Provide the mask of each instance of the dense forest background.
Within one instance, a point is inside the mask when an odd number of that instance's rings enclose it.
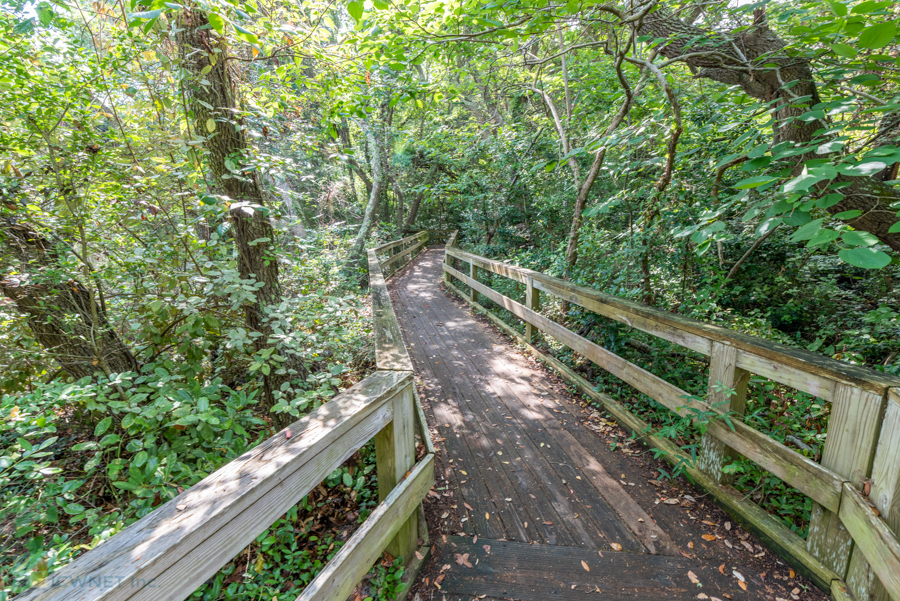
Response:
[[[21,591],[374,370],[363,249],[419,229],[459,229],[463,247],[617,295],[871,368],[900,374],[900,52],[897,5],[889,0],[618,2],[356,0],[345,2],[66,0],[0,3],[0,554],[0,600]],[[299,592],[377,501],[370,448],[331,477],[194,596],[206,599],[255,599]],[[702,365],[610,322],[561,303],[544,307],[552,318],[697,394],[705,394]],[[825,435],[828,404],[757,381],[747,415],[769,434],[816,458]],[[803,534],[809,507],[782,482],[736,463],[748,493]],[[564,356],[570,364],[659,423],[670,421],[649,401],[575,356]],[[371,597],[389,598],[400,569],[388,561],[370,574]]]

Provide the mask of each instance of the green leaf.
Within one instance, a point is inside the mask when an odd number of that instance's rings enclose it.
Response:
[[[85,509],[83,506],[77,503],[67,503],[63,508],[66,513],[70,515],[76,515],[84,513]]]
[[[121,437],[117,434],[108,434],[102,438],[99,443],[102,446],[108,446],[116,443],[120,441]]]
[[[94,432],[94,436],[100,436],[108,430],[112,424],[112,417],[108,416],[99,422],[96,426]]]
[[[851,176],[868,177],[883,170],[888,165],[884,162],[880,161],[869,161],[851,165],[842,165],[838,167],[838,171],[845,175]]]
[[[216,129],[216,123],[214,119],[209,117],[206,121],[205,125],[208,132],[211,133],[215,131]]]
[[[148,453],[142,450],[136,454],[132,460],[132,465],[137,468],[142,467],[147,461],[148,457]]]
[[[45,26],[49,25],[52,21],[55,15],[51,5],[45,1],[41,1],[35,7],[35,11],[41,24]]]
[[[896,24],[889,21],[870,26],[863,30],[858,39],[858,45],[863,48],[876,49],[886,46],[893,40],[897,30]]]
[[[220,34],[224,34],[225,22],[224,18],[217,13],[209,13],[208,18],[210,25]]]
[[[348,487],[352,486],[353,482],[352,478],[348,472],[344,472],[342,477],[343,483],[344,485]]]
[[[150,20],[158,18],[162,13],[162,9],[158,9],[156,10],[137,12],[128,14],[129,21],[140,20]]]
[[[879,243],[878,238],[868,232],[860,231],[845,231],[842,235],[842,240],[847,244],[853,246],[863,246],[867,247]]]
[[[831,49],[839,56],[852,59],[857,57],[858,53],[853,47],[846,44],[840,43],[836,43],[831,45]]]
[[[93,441],[79,443],[70,448],[72,451],[95,450],[100,448],[100,446],[97,442]]]
[[[796,242],[804,240],[809,240],[818,234],[824,220],[824,218],[820,218],[812,221],[801,227],[792,234],[789,239],[792,242]]]
[[[359,1],[353,1],[348,4],[347,9],[350,16],[354,18],[355,21],[360,21],[363,15],[364,7],[363,2]]]
[[[899,221],[895,223],[889,228],[888,233],[900,233],[900,221]]]
[[[862,247],[842,250],[838,253],[840,258],[851,265],[867,269],[880,269],[891,263],[891,257],[883,252],[872,248]]]
[[[854,219],[862,215],[862,211],[858,210],[851,210],[847,211],[843,211],[832,216],[835,218],[841,220],[847,220]]]
[[[828,229],[820,229],[807,244],[807,248],[811,248],[831,243],[840,236],[840,232]]]
[[[733,186],[735,189],[746,189],[755,188],[778,180],[775,178],[770,176],[762,175],[743,179]]]
[[[785,193],[806,192],[816,184],[827,178],[823,176],[806,173],[808,174],[803,174],[785,183],[783,190]]]
[[[816,207],[826,209],[837,204],[843,200],[844,196],[839,193],[833,193],[827,195],[816,202]]]

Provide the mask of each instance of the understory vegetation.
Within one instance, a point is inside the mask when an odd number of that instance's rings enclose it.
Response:
[[[26,590],[375,370],[364,250],[422,229],[458,230],[461,247],[654,307],[900,376],[900,48],[898,4],[885,0],[764,0],[759,2],[476,0],[362,0],[294,3],[226,0],[10,0],[0,3],[0,544],[0,601]],[[378,503],[373,449],[365,446],[193,595],[206,601],[294,598]],[[541,311],[561,324],[701,398],[707,395],[706,359],[549,296]],[[746,420],[755,428],[818,461],[827,435],[829,403],[755,377],[749,384]],[[682,419],[550,339],[540,344],[691,452],[698,432]],[[739,488],[802,535],[811,511],[808,499],[744,459],[727,466]],[[384,556],[353,598],[391,599],[402,571],[399,558]],[[494,275],[494,289],[522,301],[522,287]],[[519,323],[499,307],[490,307],[511,324]]]

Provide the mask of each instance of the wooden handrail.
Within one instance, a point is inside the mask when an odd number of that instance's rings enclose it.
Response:
[[[425,561],[413,556],[420,536],[427,541],[427,531],[418,531],[418,508],[434,481],[434,448],[412,377],[412,365],[402,339],[375,250],[368,251],[378,371],[227,465],[18,596],[13,601],[181,601],[190,595],[367,442],[374,438],[380,502],[370,516],[299,598],[306,600],[343,601],[385,549],[408,562],[412,577]],[[419,431],[426,448],[426,456],[416,464],[415,431]],[[427,240],[427,232],[378,247],[391,249],[416,239]]]
[[[766,523],[761,533],[778,541],[782,550],[808,546],[810,553],[795,551],[791,557],[813,572],[821,586],[831,587],[830,574],[849,581],[859,595],[868,595],[866,570],[876,575],[889,594],[900,600],[900,547],[895,536],[900,529],[900,377],[846,363],[642,305],[531,270],[462,251],[447,244],[443,268],[446,285],[483,312],[596,399],[606,403],[622,423],[643,423],[621,405],[592,391],[591,386],[567,368],[530,345],[534,330],[546,333],[675,412],[691,409],[717,413],[730,407],[742,414],[748,371],[832,402],[829,430],[821,463],[815,462],[736,419],[732,428],[714,419],[701,441],[701,456],[693,473],[721,492],[713,495],[728,502],[726,508],[751,523]],[[655,336],[711,357],[709,399],[720,407],[698,401],[670,383],[539,314],[539,292],[548,293]],[[806,544],[785,528],[760,519],[758,507],[743,499],[728,485],[720,470],[730,452],[741,453],[817,502]],[[526,285],[526,304],[518,303],[477,280],[479,268]],[[526,322],[525,336],[511,329],[477,302],[480,294]],[[861,497],[859,490],[870,475],[873,483],[871,500],[884,519]],[[468,275],[450,265],[452,258],[470,264]],[[732,399],[718,392],[719,382],[737,390]],[[451,276],[467,285],[471,291],[465,294],[450,283]],[[858,542],[851,561],[852,540]],[[856,571],[851,580],[847,570]]]
[[[843,362],[802,349],[798,349],[675,314],[601,292],[532,270],[493,260],[452,248],[447,254],[467,262],[472,262],[480,268],[525,284],[528,277],[534,278],[534,287],[572,303],[681,346],[710,356],[713,342],[723,342],[740,349],[738,366],[826,400],[833,399],[835,382],[841,382],[883,394],[888,388],[900,386],[900,377]]]

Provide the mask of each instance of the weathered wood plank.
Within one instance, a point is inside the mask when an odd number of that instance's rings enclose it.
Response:
[[[392,401],[393,419],[375,436],[376,458],[376,467],[378,479],[379,500],[384,501],[415,463],[414,408],[413,383],[395,395]],[[418,528],[417,523],[418,513],[413,513],[407,522],[402,525],[386,549],[394,558],[403,558],[404,562],[408,562],[417,547]]]
[[[864,390],[842,383],[836,386],[821,464],[858,488],[862,488],[863,482],[871,472],[885,404],[884,394]],[[809,550],[843,578],[847,573],[853,541],[836,513],[814,504],[807,540]]]
[[[412,365],[399,328],[388,291],[374,250],[368,250],[369,283],[372,302],[373,322],[375,341],[376,365],[379,370],[389,370],[412,371]]]
[[[540,290],[534,287],[534,279],[529,275],[526,280],[526,299],[525,306],[534,312],[538,312],[540,309]],[[525,339],[530,343],[534,343],[535,339],[535,328],[533,324],[526,321],[525,328]]]
[[[54,574],[45,587],[31,589],[18,597],[16,601],[95,601],[184,599],[288,509],[367,441],[391,419],[392,407],[389,401],[403,388],[411,384],[409,373],[379,372],[334,398],[314,412],[292,424],[290,440],[282,432],[222,468],[118,534]],[[100,586],[82,585],[93,581],[104,583]]]
[[[690,581],[689,571],[702,583],[704,591],[718,591],[739,594],[741,599],[766,599],[765,591],[752,582],[748,591],[741,591],[731,573],[719,573],[717,562],[698,560],[680,556],[658,556],[605,550],[599,553],[584,549],[479,539],[477,544],[466,538],[448,537],[448,544],[452,544],[454,553],[468,554],[472,568],[451,562],[441,587],[448,592],[528,601],[601,599],[642,599],[656,601],[662,598],[676,600],[696,599],[699,587]]]
[[[434,455],[427,455],[393,491],[376,508],[348,541],[296,600],[299,601],[336,601],[347,599],[355,587],[382,553],[386,543],[396,535],[411,513],[415,514],[417,506],[434,484]]]
[[[842,522],[869,563],[890,597],[894,599],[900,599],[900,543],[885,522],[879,518],[857,490],[848,483],[844,485],[844,493],[839,515]]]
[[[732,412],[739,415],[745,414],[746,396],[750,374],[737,367],[736,362],[737,351],[733,346],[715,341],[712,346],[707,397],[707,403],[716,410],[722,412]],[[733,476],[724,473],[722,468],[737,457],[720,439],[713,436],[711,432],[706,432],[700,439],[700,453],[697,466],[713,479],[725,483],[731,483]],[[733,390],[735,394],[729,395],[722,391],[721,386]]]
[[[871,489],[868,497],[878,511],[890,530],[896,535],[900,532],[900,388],[891,388],[889,392],[871,477]],[[846,584],[858,601],[865,601],[872,599],[887,601],[888,597],[883,585],[877,580],[871,567],[858,546],[853,549]]]
[[[721,441],[800,491],[831,511],[837,511],[840,505],[841,491],[844,479],[837,474],[810,459],[770,438],[764,434],[737,420],[733,421],[734,430],[730,429],[722,420],[717,420],[709,426],[708,432],[716,439]]]

